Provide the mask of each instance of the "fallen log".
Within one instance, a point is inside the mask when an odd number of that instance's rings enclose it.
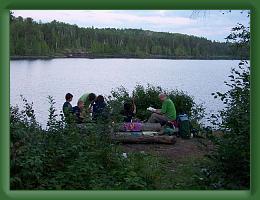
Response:
[[[134,137],[130,135],[113,135],[111,139],[117,142],[124,143],[130,143],[134,144],[143,143],[151,143],[168,144],[174,144],[176,141],[176,137],[174,136],[155,136],[143,135]]]
[[[161,129],[162,128],[160,123],[143,123],[142,126],[142,131],[160,131]]]
[[[153,131],[148,131],[136,132],[132,132],[129,131],[125,132],[119,132],[111,133],[117,136],[129,136],[136,137],[140,136],[139,137],[143,135],[154,136],[159,135],[159,132]]]

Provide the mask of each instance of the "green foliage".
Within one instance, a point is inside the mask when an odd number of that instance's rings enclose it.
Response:
[[[250,68],[247,61],[241,61],[239,65],[239,69],[232,69],[232,75],[228,76],[231,78],[230,83],[226,83],[231,89],[225,93],[216,93],[216,97],[219,97],[226,104],[226,108],[221,111],[219,115],[212,115],[213,119],[218,118],[222,119],[218,124],[224,133],[224,135],[220,137],[211,137],[212,140],[216,146],[216,151],[209,155],[211,159],[215,162],[215,166],[213,167],[214,175],[218,174],[218,176],[222,177],[222,180],[218,182],[218,186],[222,188],[231,188],[236,189],[245,188],[249,188],[250,182],[250,72]],[[215,180],[217,178],[213,176]]]
[[[82,53],[91,56],[104,56],[135,57],[142,58],[153,57],[172,58],[176,57],[185,58],[210,58],[215,57],[240,58],[240,54],[233,47],[232,43],[211,41],[200,37],[172,33],[154,32],[146,30],[136,29],[125,29],[105,28],[101,29],[95,28],[80,28],[77,26],[55,21],[48,23],[37,23],[31,18],[14,17],[11,12],[10,31],[10,51],[12,56],[58,56]],[[249,54],[245,50],[242,56],[248,58]]]
[[[170,99],[174,102],[176,109],[177,114],[185,113],[189,115],[191,119],[193,125],[198,125],[200,121],[204,116],[204,109],[202,105],[196,104],[191,96],[182,91],[174,90],[167,90],[148,84],[147,87],[141,85],[137,85],[131,94],[122,86],[113,90],[112,93],[112,97],[109,103],[113,109],[113,112],[118,115],[123,108],[123,102],[131,102],[133,97],[136,105],[137,112],[135,116],[141,120],[149,119],[151,112],[147,111],[147,107],[151,106],[155,108],[161,108],[162,104],[159,98],[158,99],[159,94],[163,92],[168,95]]]
[[[173,172],[169,174],[166,174],[169,176],[164,178],[167,180],[164,184],[165,189],[181,190],[203,190],[212,189],[209,185],[207,181],[207,169],[204,167],[208,167],[211,162],[206,158],[193,157],[189,157],[187,156],[186,158],[176,161],[172,161],[174,166],[177,166],[173,169],[169,169]]]
[[[23,98],[24,104],[24,109],[20,110],[16,107],[10,107],[10,124],[11,136],[10,155],[11,163],[10,168],[11,178],[10,176],[11,189],[154,189],[167,188],[165,182],[171,183],[171,180],[165,180],[168,172],[165,165],[165,159],[155,156],[143,153],[128,153],[126,158],[123,153],[119,145],[114,144],[111,140],[110,133],[111,125],[110,120],[100,123],[86,122],[81,128],[75,124],[66,124],[62,114],[59,120],[53,97],[49,97],[49,118],[47,124],[47,129],[42,129],[38,124],[34,115],[33,104],[29,104],[27,100]],[[133,92],[136,100],[138,117],[144,117],[149,116],[145,109],[150,105],[160,107],[161,103],[158,98],[158,94],[163,91],[160,87],[156,87],[149,85],[145,88],[138,84]],[[108,103],[111,110],[112,120],[116,121],[120,119],[119,113],[123,107],[122,102],[127,101],[131,99],[129,94],[124,87],[120,87],[113,91]],[[182,92],[174,91],[165,91],[183,111],[191,112],[192,105],[195,105],[192,98]]]
[[[61,126],[62,120],[58,121],[53,98],[49,97],[50,103],[48,127],[45,131],[36,123],[33,111],[32,104],[28,104],[26,100],[25,108],[21,111],[16,107],[11,107],[10,112],[11,146],[10,144],[10,175],[10,185],[11,189],[156,189],[158,178],[162,177],[165,172],[161,169],[162,165],[160,160],[154,156],[137,153],[130,153],[124,158],[123,151],[111,141],[109,128],[109,124],[104,124],[86,123],[84,128],[79,128],[73,125],[67,126]]]
[[[214,124],[219,126],[223,132],[223,136],[213,137],[211,138],[216,148],[209,156],[213,162],[212,166],[209,170],[210,175],[209,176],[211,184],[216,188],[237,189],[249,189],[250,185],[250,66],[247,60],[243,60],[239,63],[238,68],[232,69],[229,82],[225,82],[229,89],[227,92],[223,93],[218,92],[213,94],[215,98],[220,98],[226,106],[218,115],[212,115]],[[239,24],[237,27],[233,28],[232,33],[227,37],[233,40],[241,53],[249,46],[250,40],[250,35],[249,28]],[[221,119],[220,121],[216,119]]]
[[[232,31],[228,37],[226,37],[227,41],[232,41],[233,45],[233,49],[232,47],[233,52],[237,55],[240,55],[240,59],[242,59],[249,58],[250,46],[250,29],[249,25],[247,26],[240,23],[238,23],[236,27],[232,28]],[[248,16],[249,18],[249,13]]]

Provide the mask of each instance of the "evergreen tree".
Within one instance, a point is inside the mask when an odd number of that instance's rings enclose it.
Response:
[[[211,41],[203,38],[181,34],[160,32],[156,32],[138,29],[124,29],[106,28],[98,29],[93,27],[89,28],[80,28],[76,25],[72,25],[54,20],[49,23],[36,22],[31,18],[14,17],[10,12],[10,25],[11,29],[10,40],[10,50],[11,56],[21,56],[64,55],[78,53],[85,53],[95,55],[132,56],[142,57],[143,58],[153,56],[164,56],[172,57],[179,56],[183,57],[187,56],[196,58],[199,57],[209,58],[213,56],[220,57],[240,58],[241,57],[248,58],[248,46],[244,49],[242,54],[237,51],[233,43],[227,42],[222,42]]]

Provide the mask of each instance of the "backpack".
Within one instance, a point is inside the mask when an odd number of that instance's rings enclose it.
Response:
[[[178,123],[179,127],[179,133],[182,138],[186,138],[186,139],[191,137],[190,122],[187,114],[181,114],[183,115],[179,115],[177,118]]]

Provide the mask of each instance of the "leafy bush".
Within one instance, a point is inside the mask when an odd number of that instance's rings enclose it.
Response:
[[[20,111],[17,107],[10,107],[10,130],[11,128],[10,163],[10,188],[13,189],[156,189],[158,178],[162,177],[164,173],[160,159],[156,157],[149,155],[137,153],[129,153],[127,158],[123,157],[123,152],[118,145],[116,145],[110,140],[108,124],[101,124],[87,123],[85,129],[80,129],[73,125],[64,125],[64,121],[58,120],[53,99],[49,98],[51,104],[48,124],[48,128],[45,130],[40,127],[35,120],[32,104],[30,104],[26,101],[25,109]]]
[[[174,102],[176,109],[177,115],[182,113],[186,113],[191,117],[193,124],[198,124],[200,120],[204,117],[204,109],[202,105],[196,104],[191,96],[182,91],[174,90],[165,90],[158,86],[158,87],[148,84],[147,87],[141,85],[137,85],[133,91],[132,95],[122,86],[113,90],[112,95],[113,98],[109,101],[112,108],[114,112],[118,117],[118,113],[123,109],[123,102],[131,102],[133,97],[136,105],[137,111],[136,117],[140,119],[140,120],[144,120],[149,118],[152,113],[146,110],[149,106],[156,108],[161,108],[162,103],[160,101],[158,97],[160,93],[164,93],[168,95],[170,99]]]
[[[10,107],[11,153],[10,180],[11,189],[154,189],[167,188],[161,183],[171,182],[165,179],[167,175],[164,164],[165,159],[142,153],[129,153],[126,159],[123,155],[120,146],[113,143],[110,136],[110,120],[100,123],[94,123],[86,122],[83,128],[78,128],[76,124],[66,124],[62,114],[59,116],[55,107],[55,100],[51,97],[48,98],[50,104],[47,128],[43,129],[37,122],[34,114],[33,103],[30,104],[24,97],[23,99],[25,107],[21,110],[17,107]],[[137,117],[141,119],[145,119],[151,114],[145,110],[148,106],[161,107],[161,103],[158,97],[160,92],[165,92],[174,102],[178,113],[185,112],[191,115],[196,109],[197,115],[200,111],[194,102],[193,99],[183,92],[175,91],[165,91],[160,88],[149,85],[146,89],[143,86],[137,85],[134,91],[134,95],[137,108]],[[131,99],[129,93],[122,87],[111,92],[113,97],[107,102],[112,111],[112,119],[116,121],[122,117],[119,113],[123,107],[122,103]]]
[[[250,185],[250,66],[247,60],[242,60],[239,64],[237,69],[232,69],[230,77],[230,82],[225,82],[230,89],[225,93],[218,92],[213,94],[215,98],[220,98],[226,106],[218,115],[212,115],[213,122],[221,128],[223,132],[223,136],[215,136],[211,138],[216,148],[209,156],[213,162],[211,167],[209,169],[209,182],[214,188],[237,189],[249,189]],[[236,41],[239,50],[240,47],[242,52],[249,47],[250,41],[250,35],[249,28],[240,24],[237,27],[233,28],[232,32],[227,38]],[[222,121],[215,120],[220,118]]]
[[[227,93],[216,93],[215,96],[221,98],[226,105],[225,109],[221,111],[219,115],[212,116],[218,119],[220,116],[222,122],[218,124],[223,131],[224,135],[220,137],[213,137],[211,138],[216,147],[216,150],[210,157],[215,163],[212,174],[218,174],[219,177],[223,177],[221,181],[218,180],[218,186],[222,188],[231,188],[235,189],[240,188],[249,188],[250,180],[250,80],[249,65],[245,60],[239,63],[239,69],[233,69],[232,73],[229,77],[231,78],[231,84],[227,83],[231,88]]]

